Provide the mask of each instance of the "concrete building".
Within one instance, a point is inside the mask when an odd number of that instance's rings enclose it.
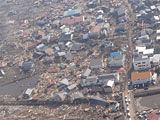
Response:
[[[141,56],[143,57],[137,56],[135,56],[133,60],[134,71],[135,70],[139,70],[137,71],[146,70],[150,68],[151,68],[150,59],[146,56]]]
[[[156,66],[160,65],[160,49],[156,49],[155,48],[153,57],[150,58],[150,60],[152,64],[152,66]]]
[[[93,76],[89,77],[85,78],[87,79],[82,79],[80,83],[81,87],[84,87],[97,85],[97,77],[96,76]]]
[[[110,80],[116,81],[114,82],[117,83],[119,82],[119,73],[111,73],[109,74],[105,74],[98,76],[98,80],[99,84],[104,84],[104,83],[109,81]]]
[[[144,87],[145,84],[149,84],[151,82],[152,78],[151,72],[132,72],[131,75],[131,79],[133,87],[134,86],[139,85],[143,85]]]
[[[114,84],[111,85],[112,82],[107,83],[109,82],[107,81],[114,81],[114,83],[118,83],[119,81],[119,73],[117,72],[118,73],[114,73],[99,75],[98,77],[96,76],[90,76],[85,79],[82,79],[80,83],[81,88],[82,87],[86,87],[100,85],[104,85],[108,83],[109,86],[114,86]]]

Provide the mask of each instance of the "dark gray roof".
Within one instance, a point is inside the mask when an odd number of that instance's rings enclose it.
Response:
[[[123,59],[119,59],[117,60],[111,59],[113,60],[109,61],[109,66],[112,67],[121,67],[125,64],[124,63]]]
[[[66,42],[71,40],[71,36],[73,35],[69,34],[65,35],[66,34],[62,34],[59,39],[59,42]]]
[[[100,58],[96,58],[98,59],[91,59],[90,66],[94,66],[98,65],[102,66],[102,59]]]
[[[97,77],[95,76],[90,76],[92,77],[88,77],[85,79],[81,80],[80,86],[81,85],[83,87],[94,85],[98,84],[97,83]]]
[[[139,54],[138,56],[134,56],[134,61],[148,60],[147,59],[149,58],[142,58]]]
[[[152,40],[142,40],[142,43],[152,43]]]
[[[72,84],[68,86],[68,90],[72,90],[76,88],[77,85],[76,84]]]
[[[54,95],[49,97],[48,100],[51,101],[61,102],[64,101],[67,94],[66,92],[56,92],[58,93],[54,93]]]
[[[107,102],[106,100],[98,96],[91,96],[90,99],[94,99],[95,100]]]
[[[117,82],[117,77],[118,73],[111,73],[109,74],[105,74],[98,76],[98,82],[99,84],[103,84],[109,81],[109,80],[113,80],[113,81]]]
[[[119,116],[115,116],[114,119],[115,120],[125,120],[125,119],[124,115],[117,115]]]
[[[74,51],[76,51],[80,50],[81,46],[82,45],[78,43],[74,43],[72,46],[71,50]]]
[[[160,54],[160,49],[155,49],[154,52],[154,54]]]
[[[122,60],[124,57],[124,55],[120,54],[122,55],[111,57],[108,59],[120,60]]]
[[[108,80],[115,79],[114,74],[105,74],[98,76],[98,80]]]
[[[116,11],[118,15],[119,16],[123,14],[125,14],[126,10],[126,8],[117,8]]]
[[[74,94],[74,99],[79,99],[84,98],[84,95],[80,92],[78,92]]]
[[[27,61],[29,62],[24,62],[21,67],[22,67],[22,70],[26,72],[29,71],[31,71],[29,70],[33,67],[34,63],[31,61]]]
[[[99,105],[106,106],[107,105],[108,107],[109,104],[106,100],[98,96],[93,96],[89,98],[90,103],[95,105]]]

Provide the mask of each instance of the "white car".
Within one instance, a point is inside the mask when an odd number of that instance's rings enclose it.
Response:
[[[127,96],[125,96],[125,99],[127,99]]]
[[[143,111],[142,115],[145,115],[146,113],[146,111]]]
[[[141,119],[144,117],[141,115],[137,116]]]
[[[130,92],[130,90],[128,90],[128,95]]]
[[[130,118],[130,113],[127,114],[128,118]]]
[[[126,106],[128,106],[128,103],[126,103]]]
[[[129,104],[131,101],[129,98],[128,100]]]

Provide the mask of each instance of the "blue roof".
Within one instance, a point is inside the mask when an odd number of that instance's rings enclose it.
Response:
[[[75,15],[76,14],[80,14],[81,12],[81,10],[77,9],[73,10],[64,12],[64,16],[66,17],[67,16]]]
[[[110,57],[120,56],[121,54],[121,52],[112,52],[110,55]]]

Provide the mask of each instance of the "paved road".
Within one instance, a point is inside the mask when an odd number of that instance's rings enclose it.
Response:
[[[132,92],[128,93],[128,81],[131,69],[132,69],[132,65],[133,53],[134,48],[132,40],[133,30],[133,26],[131,25],[133,25],[135,20],[134,16],[133,11],[130,4],[129,5],[128,0],[125,0],[125,5],[127,6],[128,12],[128,26],[127,24],[128,30],[128,39],[129,51],[129,55],[130,55],[128,59],[129,63],[127,70],[128,74],[127,74],[128,76],[126,81],[125,82],[125,86],[124,97],[126,96],[127,96],[127,101],[130,99],[130,102],[128,102],[130,104],[125,104],[125,108],[129,108],[129,112],[127,113],[130,113],[131,119],[132,120],[136,119],[135,118],[135,114],[134,103],[134,99],[133,94]],[[126,98],[124,98],[122,98],[124,99]],[[125,111],[127,111],[126,109]]]

